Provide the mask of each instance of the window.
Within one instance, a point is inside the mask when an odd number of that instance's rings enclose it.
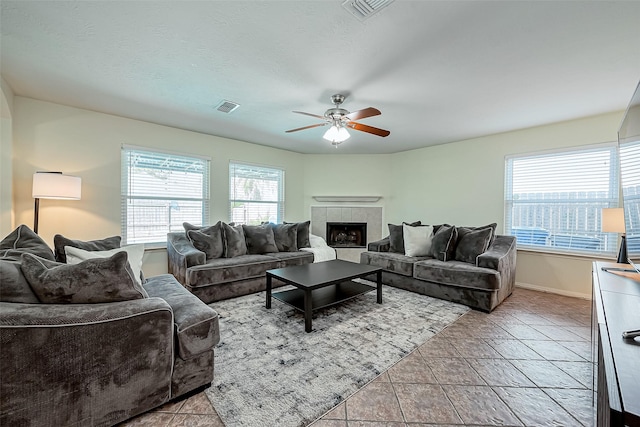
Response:
[[[229,200],[229,221],[238,224],[257,225],[263,222],[269,222],[280,223],[284,217],[284,170],[275,168],[231,162],[229,166],[230,195]]]
[[[624,205],[626,229],[626,239],[628,255],[633,259],[640,257],[640,141],[634,141],[630,142],[621,142],[620,147],[620,157],[622,186]]]
[[[183,230],[182,223],[186,221],[197,225],[206,224],[209,216],[209,176],[210,162],[209,158],[189,156],[172,153],[153,151],[135,147],[123,146],[122,151],[121,185],[122,225],[123,244],[166,242],[167,232]]]
[[[517,237],[518,247],[544,248],[562,252],[613,255],[617,252],[617,233],[601,233],[601,208],[617,207],[619,203],[619,190],[617,149],[615,143],[556,152],[530,155],[510,156],[506,157],[505,186],[505,233]]]

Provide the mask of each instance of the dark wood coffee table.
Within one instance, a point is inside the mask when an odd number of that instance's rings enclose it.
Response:
[[[377,289],[377,303],[382,305],[382,293],[381,268],[340,260],[329,261],[275,269],[266,271],[266,308],[270,310],[272,297],[292,306],[305,313],[305,332],[312,332],[312,311],[340,303],[357,296]],[[294,286],[298,288],[275,293],[272,293],[272,282],[273,278]],[[352,281],[351,279],[365,277],[376,273],[377,288],[372,286]]]

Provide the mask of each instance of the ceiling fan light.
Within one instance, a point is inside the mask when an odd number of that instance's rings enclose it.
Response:
[[[338,134],[338,130],[336,126],[333,125],[324,133],[323,138],[329,141],[334,141]]]
[[[338,130],[337,140],[338,142],[342,142],[350,138],[350,135],[348,131],[344,127],[340,127]]]
[[[344,141],[350,137],[350,135],[347,130],[343,127],[339,127],[335,125],[333,125],[324,133],[323,138],[333,143],[340,143]]]

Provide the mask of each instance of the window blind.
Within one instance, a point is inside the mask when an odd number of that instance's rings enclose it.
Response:
[[[505,157],[505,233],[516,236],[518,247],[549,248],[560,252],[601,254],[612,255],[616,253],[618,234],[601,232],[602,208],[617,207],[619,202],[619,167],[616,144],[607,144],[594,147],[586,147],[557,152]]]
[[[229,165],[229,181],[230,185],[229,198],[229,221],[238,224],[257,225],[263,222],[281,223],[284,217],[284,170],[277,168],[232,162]]]
[[[182,223],[186,221],[196,225],[206,224],[209,216],[209,179],[210,159],[123,146],[121,164],[121,219],[123,243],[166,243],[166,233],[183,229]]]
[[[627,252],[630,258],[640,258],[640,141],[633,141],[620,144],[620,164],[625,217]]]

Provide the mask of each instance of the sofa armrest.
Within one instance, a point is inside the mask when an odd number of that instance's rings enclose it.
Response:
[[[33,425],[104,425],[117,423],[166,402],[170,397],[173,360],[173,315],[168,304],[158,297],[137,300],[99,304],[38,304],[0,303],[0,358],[2,409],[0,416],[0,425],[21,425],[26,418]]]
[[[505,295],[509,295],[512,291],[515,285],[516,267],[516,257],[517,253],[516,244],[516,238],[513,236],[497,235],[494,242],[486,252],[477,257],[477,267],[483,267],[490,268],[498,271],[500,276],[501,283],[500,287],[505,289]]]
[[[381,252],[389,252],[390,244],[389,238],[388,236],[383,239],[376,241],[368,243],[368,248],[367,246],[368,251]]]
[[[173,232],[167,234],[168,273],[173,274],[181,284],[186,285],[186,269],[193,266],[205,264],[206,260],[205,253],[195,248],[186,236],[184,232]]]
[[[184,288],[172,275],[165,274],[149,278],[143,286],[150,296],[162,298],[169,304],[174,314],[175,333],[177,338],[177,347],[179,356],[185,361],[206,352],[211,351],[220,340],[218,313],[204,303],[197,297]]]
[[[499,271],[507,267],[510,262],[510,257],[514,254],[516,249],[515,242],[515,237],[511,236],[507,236],[497,235],[493,244],[489,247],[487,251],[477,257],[476,264],[479,267],[483,267],[493,269]]]

